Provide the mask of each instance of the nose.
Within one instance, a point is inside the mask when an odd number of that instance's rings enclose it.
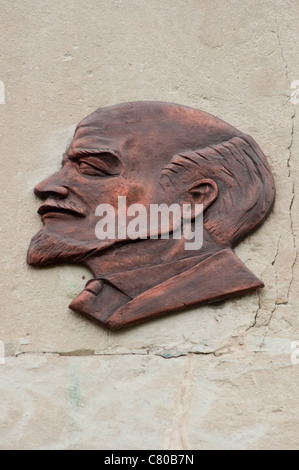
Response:
[[[36,185],[34,192],[39,198],[44,199],[48,197],[53,195],[62,199],[68,197],[69,191],[62,182],[59,173],[61,172],[58,172],[44,180]]]

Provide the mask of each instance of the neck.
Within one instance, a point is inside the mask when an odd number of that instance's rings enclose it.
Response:
[[[172,239],[166,240],[161,239],[157,240],[150,239],[133,242],[122,245],[116,245],[100,253],[99,255],[88,258],[84,261],[85,266],[93,273],[94,277],[100,277],[105,275],[134,270],[141,267],[151,267],[163,264],[171,263],[175,263],[176,261],[189,259],[191,264],[194,257],[197,263],[201,261],[224,248],[219,246],[208,232],[204,230],[202,249],[194,251],[185,251],[185,239],[175,240]]]

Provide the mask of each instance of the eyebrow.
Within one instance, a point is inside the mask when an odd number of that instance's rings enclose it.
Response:
[[[108,149],[77,149],[79,150],[68,149],[64,155],[64,158],[68,158],[73,161],[77,161],[83,158],[89,159],[90,157],[97,158],[110,170],[120,170],[123,165],[118,155],[114,150]]]

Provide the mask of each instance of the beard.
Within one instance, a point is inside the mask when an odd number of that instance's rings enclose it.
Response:
[[[92,242],[84,242],[68,240],[48,232],[44,227],[31,240],[27,255],[27,260],[28,264],[34,267],[43,267],[65,263],[84,264],[84,261],[91,256],[97,256],[99,252],[101,252],[113,245],[115,241],[108,240],[100,242],[99,240]]]

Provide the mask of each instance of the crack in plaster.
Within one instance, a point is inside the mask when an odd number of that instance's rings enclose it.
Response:
[[[292,209],[295,197],[295,184],[294,180],[291,180],[291,173],[292,151],[294,140],[296,110],[294,105],[292,105],[291,122],[291,129],[290,142],[287,148],[288,156],[286,163],[288,171],[288,177],[291,181],[292,189],[292,195],[288,210],[289,214],[290,226],[291,234],[293,242],[293,247],[295,251],[295,256],[291,268],[291,277],[288,288],[286,302],[278,302],[278,293],[276,288],[276,296],[274,308],[271,311],[268,321],[265,326],[267,328],[260,347],[261,349],[264,344],[268,331],[269,326],[275,313],[275,311],[278,305],[287,304],[289,303],[290,290],[294,279],[294,269],[297,259],[297,252],[296,239],[294,231],[294,226],[293,222]],[[276,31],[275,31],[277,38],[282,61],[284,65],[286,79],[290,87],[292,82],[289,75],[289,70],[287,61],[285,57],[284,48],[281,41],[280,31],[278,21],[276,16]],[[261,310],[261,301],[259,293],[259,303],[253,324],[249,329],[256,326],[260,310]],[[281,234],[278,240],[276,252],[272,264],[274,267],[279,251],[281,238]],[[277,287],[277,272],[275,272],[276,282]]]

